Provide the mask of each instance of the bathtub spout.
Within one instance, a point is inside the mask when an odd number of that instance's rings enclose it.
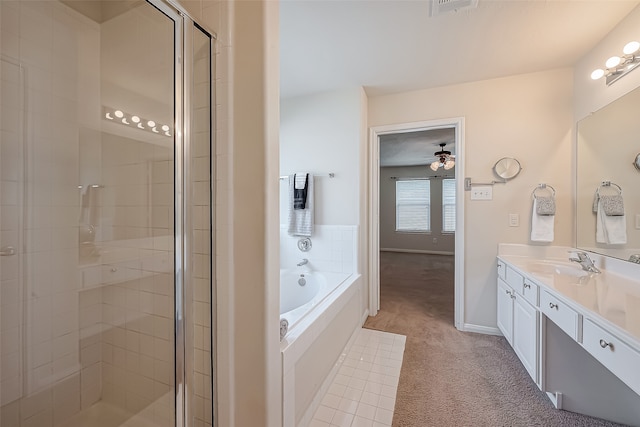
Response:
[[[297,265],[298,267],[308,264],[308,259],[304,258],[301,262],[297,263]]]

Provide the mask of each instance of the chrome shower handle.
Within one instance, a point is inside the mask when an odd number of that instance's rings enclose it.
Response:
[[[15,255],[16,252],[14,247],[12,246],[5,246],[0,249],[0,256],[10,256]]]

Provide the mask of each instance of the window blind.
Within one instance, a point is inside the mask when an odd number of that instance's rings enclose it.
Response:
[[[396,182],[396,231],[419,232],[426,232],[430,231],[430,184],[429,180],[410,180],[402,181],[400,180]]]
[[[456,224],[456,183],[455,179],[443,179],[442,184],[443,217],[442,232],[455,232]]]

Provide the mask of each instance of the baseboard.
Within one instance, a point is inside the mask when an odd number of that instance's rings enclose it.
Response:
[[[464,323],[462,331],[466,332],[470,332],[488,335],[492,335],[503,336],[502,332],[496,327],[490,327],[472,324]]]
[[[444,251],[422,250],[407,249],[389,248],[380,248],[381,253],[382,252],[387,252],[410,253],[427,254],[442,255],[454,255],[454,252]]]
[[[366,308],[363,313],[361,320],[361,327],[364,326],[364,325],[366,321],[369,316],[369,310],[370,309]]]

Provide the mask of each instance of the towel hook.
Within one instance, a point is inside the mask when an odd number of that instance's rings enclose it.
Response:
[[[555,197],[556,192],[554,188],[550,185],[545,183],[541,183],[536,186],[532,192],[532,196],[535,200],[536,196],[536,191],[538,190],[542,190],[546,189],[551,191],[551,197]]]

